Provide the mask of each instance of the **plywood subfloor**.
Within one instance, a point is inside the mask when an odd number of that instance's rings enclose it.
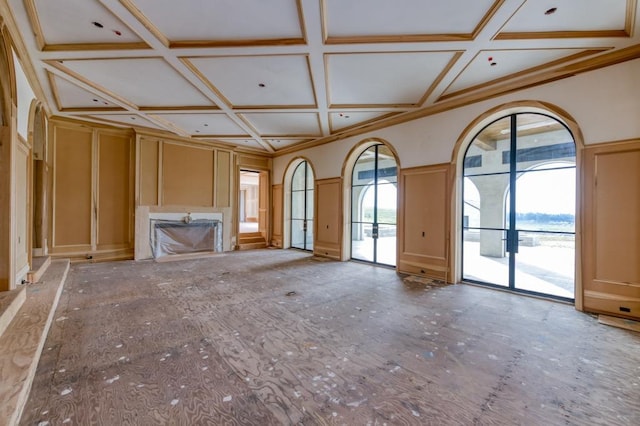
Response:
[[[53,262],[39,283],[26,285],[23,289],[25,298],[24,302],[0,339],[0,426],[16,424],[28,398],[30,386],[36,373],[42,351],[69,268],[69,260],[58,260]]]
[[[171,263],[127,262],[75,265],[72,269],[45,347],[21,424],[164,424],[345,425],[388,424],[521,424],[525,425],[586,424],[640,425],[640,336],[633,332],[600,325],[595,317],[577,312],[570,306],[464,285],[435,288],[404,282],[393,270],[356,263],[321,262],[299,251],[262,250],[224,254],[214,258]]]

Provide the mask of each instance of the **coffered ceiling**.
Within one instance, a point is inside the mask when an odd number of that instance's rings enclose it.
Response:
[[[483,94],[500,93],[500,87],[531,86],[556,69],[555,79],[573,72],[570,66],[640,46],[636,22],[637,0],[171,0],[0,0],[10,7],[52,114],[121,126],[166,130],[174,134],[271,153],[303,146],[307,141],[326,140],[376,122],[393,120]]]

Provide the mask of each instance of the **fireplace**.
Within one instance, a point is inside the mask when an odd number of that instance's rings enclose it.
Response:
[[[154,258],[177,254],[181,254],[203,252],[222,252],[222,221],[214,219],[192,219],[189,214],[182,220],[150,219],[150,224],[151,250]]]

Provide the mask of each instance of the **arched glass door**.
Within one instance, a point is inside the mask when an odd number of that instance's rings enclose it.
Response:
[[[570,300],[574,298],[575,264],[575,207],[576,179],[575,142],[569,130],[557,120],[544,114],[520,113],[499,119],[485,127],[475,138],[465,153],[463,191],[463,279],[515,290]]]
[[[314,179],[313,172],[307,161],[302,161],[294,171],[291,183],[291,247],[307,250],[313,250],[313,223],[314,201]]]
[[[397,165],[395,157],[389,148],[382,144],[378,144],[370,147],[360,154],[354,166],[352,174],[351,211],[351,255],[353,259],[394,266],[396,262],[396,229],[397,207]]]

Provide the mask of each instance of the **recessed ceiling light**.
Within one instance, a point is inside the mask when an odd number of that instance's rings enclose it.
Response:
[[[104,28],[104,25],[99,22],[95,21],[92,22],[92,23],[95,27],[100,28]]]
[[[554,7],[552,8],[551,8],[545,11],[545,15],[550,15],[554,14],[557,10],[557,9],[558,8]]]

